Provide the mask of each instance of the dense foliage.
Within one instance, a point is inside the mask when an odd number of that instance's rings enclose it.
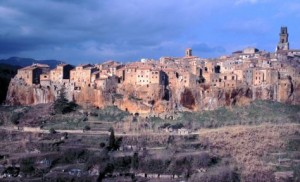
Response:
[[[54,105],[54,109],[55,113],[59,114],[63,114],[68,113],[72,111],[74,111],[74,109],[75,109],[77,105],[73,102],[69,102],[66,98],[66,96],[65,87],[62,87],[59,92],[59,95],[57,99],[55,100]]]

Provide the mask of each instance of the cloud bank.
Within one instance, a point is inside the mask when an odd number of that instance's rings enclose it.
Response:
[[[276,17],[281,12],[282,3],[266,1],[260,4],[258,0],[245,0],[211,1],[205,0],[200,2],[189,0],[168,0],[164,1],[156,0],[147,1],[133,0],[124,1],[118,0],[91,0],[87,1],[75,0],[70,1],[66,0],[1,0],[0,5],[0,57],[19,56],[40,59],[55,59],[64,60],[76,64],[80,62],[97,62],[112,59],[123,61],[131,61],[146,57],[156,59],[162,56],[182,56],[186,47],[193,47],[194,53],[201,57],[213,57],[229,53],[242,45],[253,44],[260,46],[264,49],[270,49],[269,41],[276,44],[278,32],[281,24],[287,25],[295,31],[300,30],[294,25],[300,19],[289,14],[280,18]],[[264,6],[273,4],[266,10]],[[246,3],[251,4],[251,6],[246,6]],[[240,6],[236,3],[245,5]]]

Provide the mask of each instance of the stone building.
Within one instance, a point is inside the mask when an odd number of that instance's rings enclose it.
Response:
[[[25,82],[26,83],[30,85],[37,84],[41,83],[40,82],[40,76],[41,74],[45,74],[49,72],[50,68],[48,65],[42,64],[34,64],[30,66],[29,66],[19,69],[17,74],[16,77],[16,78],[21,79],[23,79]]]
[[[238,87],[237,86],[237,75],[233,73],[221,73],[219,79],[220,85],[219,83],[220,87],[221,88],[226,89],[230,89]]]
[[[99,89],[103,90],[101,91],[110,92],[115,92],[117,87],[118,82],[118,78],[115,76],[107,76],[109,77],[104,78],[106,77],[99,78],[94,81],[95,85],[95,87],[93,88]]]
[[[92,74],[95,72],[99,71],[99,69],[89,64],[83,64],[85,65],[80,65],[70,71],[70,82],[74,83],[75,85],[80,87],[83,86],[90,86],[92,82]]]
[[[259,69],[254,69],[253,72],[253,85],[256,86],[261,85],[265,80],[265,72],[263,70]]]
[[[51,82],[50,75],[50,73],[43,73],[45,74],[41,74],[40,77],[40,84],[43,86],[50,86]]]
[[[57,82],[62,83],[64,79],[65,80],[69,80],[70,78],[70,72],[74,67],[72,65],[68,64],[58,64],[56,68],[50,71],[50,78],[52,82]]]
[[[137,68],[136,71],[136,84],[139,85],[145,85],[150,84],[150,77],[152,76],[150,68],[146,68],[146,67],[144,68]]]

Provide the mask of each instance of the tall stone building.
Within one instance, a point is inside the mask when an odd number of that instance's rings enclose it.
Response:
[[[280,34],[280,39],[276,49],[276,51],[285,50],[289,50],[288,34],[288,32],[287,27],[281,27],[281,30],[279,36]]]

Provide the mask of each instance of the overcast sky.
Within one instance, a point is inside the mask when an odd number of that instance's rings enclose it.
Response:
[[[27,57],[38,59],[53,59],[62,60],[73,64],[84,63],[95,63],[107,60],[115,60],[123,62],[140,60],[142,58],[150,58],[157,59],[162,56],[184,56],[184,48],[191,47],[194,55],[206,58],[229,54],[234,51],[250,46],[269,51],[274,51],[278,40],[280,26],[288,26],[291,48],[300,48],[300,0],[294,0],[171,0],[0,0],[0,58],[7,58],[12,56]]]

